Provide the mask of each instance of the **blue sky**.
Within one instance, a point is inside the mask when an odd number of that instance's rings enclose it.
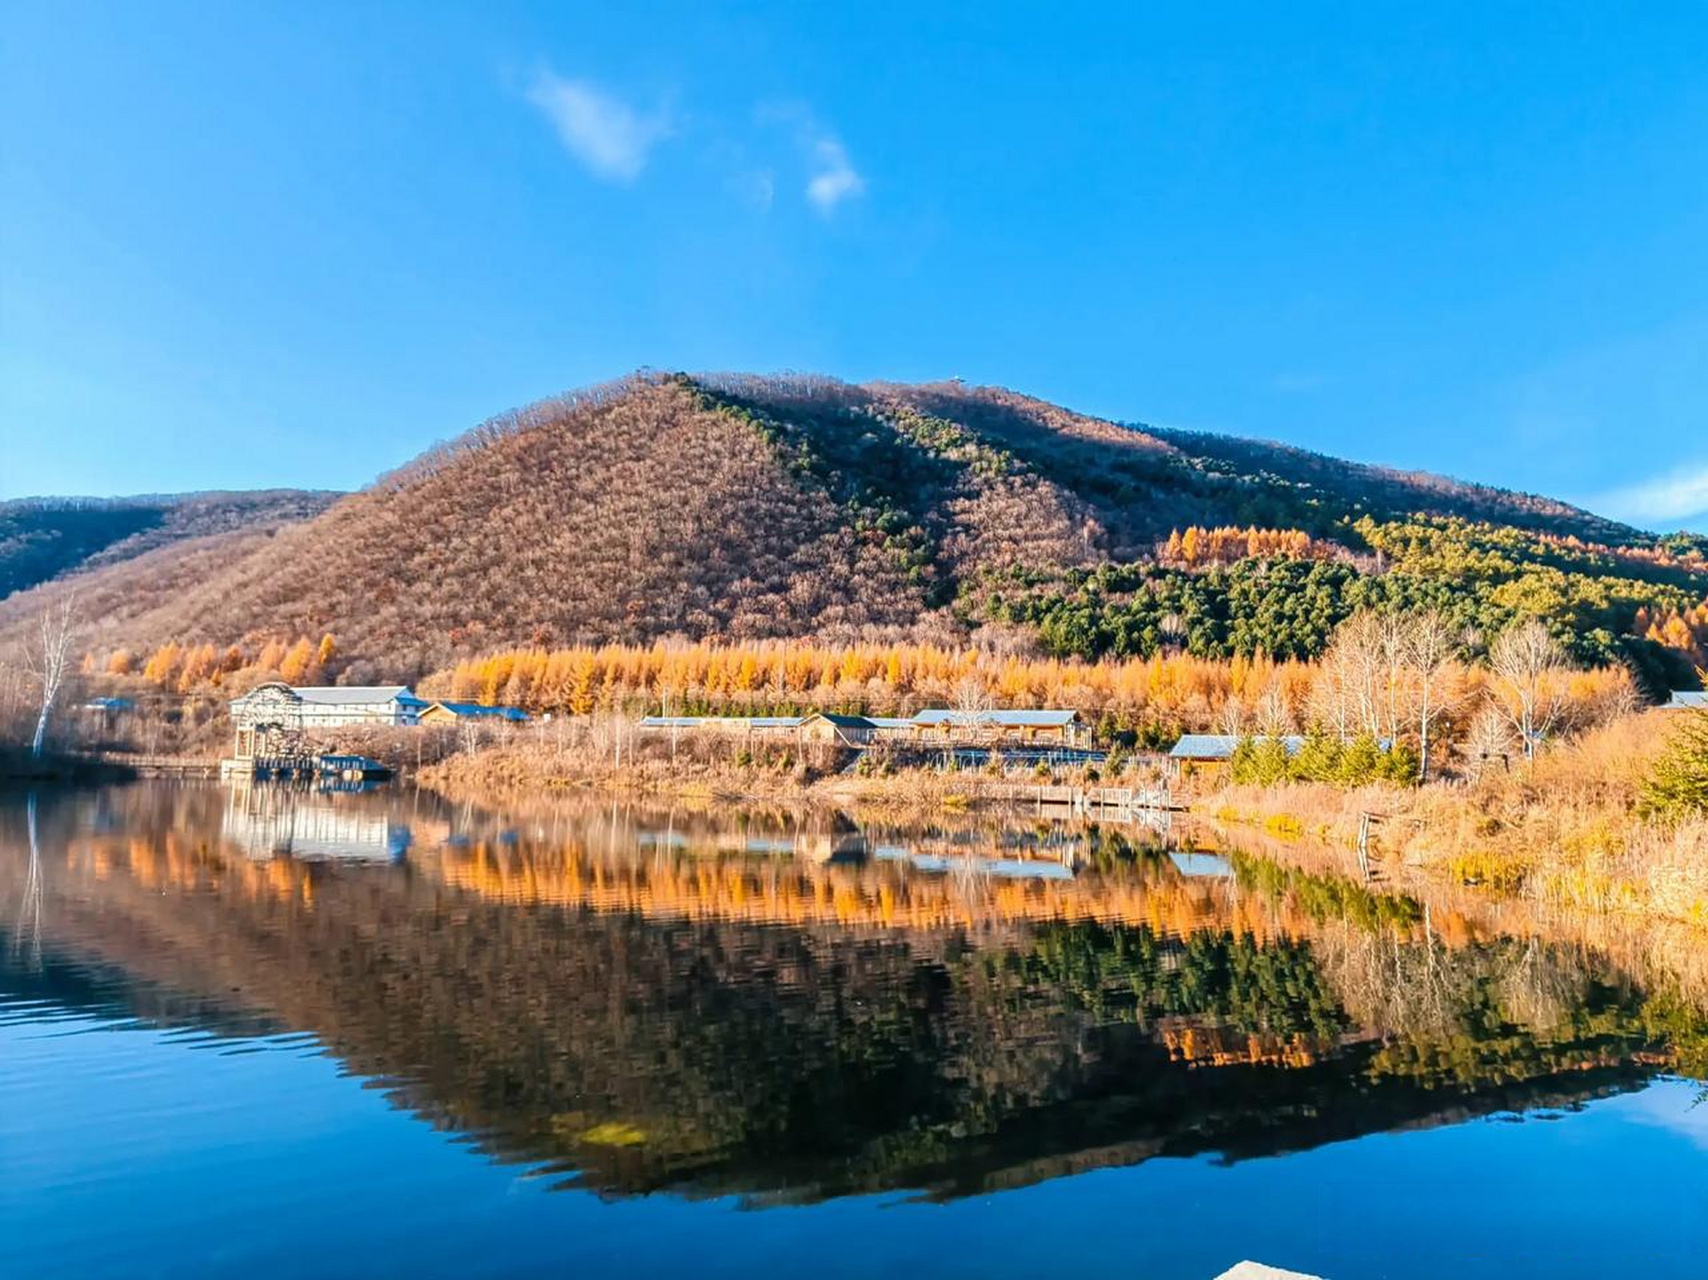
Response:
[[[353,487],[503,408],[637,368],[813,369],[853,379],[958,377],[1002,383],[1096,414],[1251,435],[1569,497],[1652,526],[1708,525],[1708,11],[1701,5],[1164,6],[670,5],[107,5],[11,3],[0,19],[0,496],[288,485]]]

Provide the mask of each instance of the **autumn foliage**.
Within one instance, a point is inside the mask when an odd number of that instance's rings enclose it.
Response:
[[[953,705],[972,681],[997,705],[1069,707],[1127,722],[1158,721],[1194,723],[1214,718],[1232,703],[1254,702],[1271,691],[1301,707],[1311,681],[1306,664],[1259,659],[1218,662],[1179,656],[1110,664],[999,656],[975,649],[913,644],[832,646],[763,643],[750,645],[618,646],[509,650],[459,663],[420,686],[435,696],[523,706],[530,710],[585,714],[598,709],[749,710],[821,707],[904,714],[924,706]]]
[[[1332,544],[1314,539],[1303,530],[1227,526],[1206,528],[1194,525],[1183,530],[1175,529],[1159,550],[1158,560],[1167,566],[1191,569],[1216,565],[1228,565],[1247,558],[1329,558],[1336,550]]]
[[[305,635],[290,643],[275,639],[249,645],[234,644],[222,647],[211,644],[190,645],[171,640],[151,651],[139,666],[129,650],[121,648],[109,654],[102,668],[110,675],[139,674],[145,680],[165,690],[181,694],[219,690],[234,695],[271,679],[301,685],[329,681],[334,673],[330,665],[337,648],[333,635],[325,634],[317,644]]]
[[[1699,668],[1708,668],[1708,601],[1688,609],[1638,609],[1635,630],[1654,642],[1679,653]]]
[[[816,645],[805,642],[511,649],[460,662],[420,684],[422,695],[521,706],[533,712],[588,714],[599,710],[754,713],[815,708],[900,716],[926,706],[955,706],[971,696],[995,706],[1072,708],[1112,730],[1154,731],[1155,739],[1183,730],[1288,731],[1325,720],[1324,698],[1347,699],[1338,667],[1258,657],[1216,661],[1179,654],[1098,663],[1005,655],[982,650],[924,644]],[[1562,726],[1591,722],[1631,701],[1631,678],[1620,668],[1551,671],[1545,686]],[[1499,682],[1484,668],[1456,663],[1439,675],[1435,698],[1468,720],[1467,707],[1506,696]],[[1380,712],[1359,713],[1345,724],[1346,731],[1401,735],[1415,719],[1401,672],[1383,676]],[[1373,699],[1361,693],[1352,700],[1361,706]]]

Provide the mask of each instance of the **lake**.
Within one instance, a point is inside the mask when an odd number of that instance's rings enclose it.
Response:
[[[1305,872],[1181,829],[968,817],[923,827],[779,813],[568,800],[519,812],[451,804],[407,788],[328,794],[282,787],[155,784],[0,794],[0,1276],[28,1277],[693,1275],[1211,1277],[1245,1257],[1331,1277],[1708,1275],[1708,1029],[1696,953],[1640,932],[1582,930]]]

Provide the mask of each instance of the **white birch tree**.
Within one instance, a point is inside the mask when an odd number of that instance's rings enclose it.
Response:
[[[31,744],[31,756],[39,759],[44,753],[51,718],[71,665],[72,651],[79,621],[75,593],[67,593],[57,605],[49,605],[42,613],[36,635],[27,650],[27,664],[39,687],[40,704]]]
[[[1553,730],[1566,704],[1559,676],[1567,664],[1564,650],[1540,621],[1532,620],[1514,624],[1498,636],[1489,651],[1489,665],[1501,695],[1499,705],[1520,737],[1526,760],[1533,760],[1538,745]]]

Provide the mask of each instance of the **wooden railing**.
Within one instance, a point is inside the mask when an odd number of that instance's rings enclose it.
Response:
[[[219,759],[211,758],[117,752],[100,752],[90,754],[87,758],[146,775],[217,776],[220,766]]]

